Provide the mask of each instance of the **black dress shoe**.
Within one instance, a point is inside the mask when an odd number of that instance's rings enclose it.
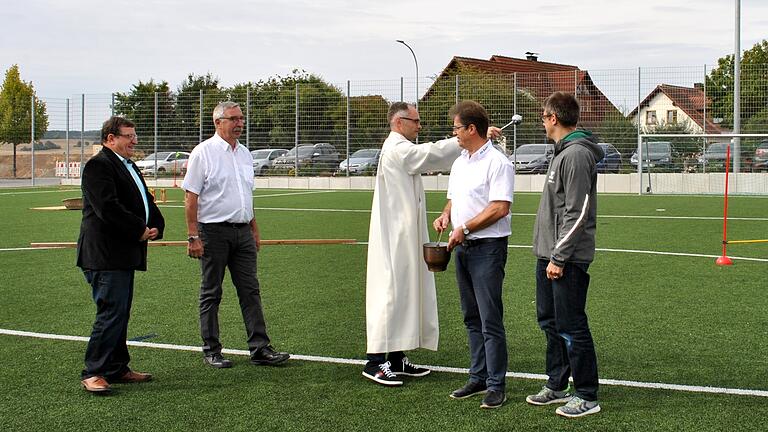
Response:
[[[487,389],[485,382],[478,382],[468,381],[468,383],[463,387],[452,392],[449,396],[454,399],[464,399],[475,395],[482,394],[486,393]]]
[[[288,353],[275,351],[272,347],[268,345],[262,348],[255,353],[251,355],[251,363],[257,365],[278,365],[283,363],[291,357]]]
[[[229,360],[224,358],[221,353],[215,353],[204,356],[204,362],[208,365],[215,368],[228,368],[232,367],[233,363]]]

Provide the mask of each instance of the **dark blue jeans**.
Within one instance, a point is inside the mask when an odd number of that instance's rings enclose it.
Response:
[[[85,354],[85,368],[80,375],[84,379],[94,376],[102,376],[108,379],[120,377],[129,370],[128,365],[130,358],[126,344],[127,332],[133,293],[134,270],[119,270],[101,271],[84,270],[85,279],[92,286],[92,296],[96,306],[96,316]]]
[[[587,292],[590,278],[588,272],[589,263],[565,263],[562,278],[555,280],[546,279],[546,270],[549,260],[538,259],[536,270],[536,295],[537,317],[540,328],[545,332],[547,342],[546,357],[547,388],[558,391],[568,388],[569,376],[573,375],[575,395],[589,401],[597,401],[598,383],[597,359],[586,313]]]
[[[507,258],[507,237],[488,242],[467,246],[461,245],[456,248],[456,275],[464,321],[467,330],[470,353],[470,382],[485,382],[489,390],[505,391],[505,376],[508,364],[506,338],[503,320],[502,287],[505,274],[505,266]]]
[[[232,282],[236,290],[245,326],[249,351],[253,354],[270,343],[267,333],[260,295],[260,286],[257,277],[257,252],[250,227],[246,225],[241,227],[221,226],[209,224],[199,224],[199,233],[204,246],[204,253],[200,261],[202,277],[200,291],[200,321],[203,350],[206,355],[221,352],[222,348],[219,338],[219,324],[218,315],[222,294],[222,285],[226,268],[229,269]]]

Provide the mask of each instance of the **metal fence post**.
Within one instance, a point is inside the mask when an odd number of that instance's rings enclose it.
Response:
[[[740,9],[741,0],[735,0],[735,27],[734,52],[733,89],[733,133],[737,134],[741,133],[741,65],[740,30],[740,18],[741,14]],[[732,172],[736,174],[740,172],[740,151],[741,137],[734,137],[732,150],[733,158]],[[733,192],[738,192],[738,176],[734,176]]]
[[[299,85],[298,81],[295,85],[295,147],[294,170],[294,176],[297,177],[298,175],[298,159],[299,149],[298,151],[299,143]]]
[[[70,174],[69,176],[70,144],[69,138],[70,120],[70,99],[66,97],[66,102],[65,119],[66,123],[65,134],[66,145],[65,150],[65,178],[69,180]]]
[[[347,87],[346,110],[346,147],[347,161],[346,174],[348,178],[350,175],[349,167],[351,162],[350,157],[350,107],[351,91],[351,87],[350,80],[347,80]]]
[[[153,123],[154,129],[154,177],[156,181],[157,179],[158,171],[157,167],[158,135],[158,92],[154,92],[154,114],[153,118],[154,124]]]
[[[250,144],[250,82],[246,88],[246,114],[245,112],[246,119],[246,146],[249,150],[251,149]]]
[[[518,114],[517,101],[517,92],[518,94],[517,85],[517,72],[513,72],[513,100],[514,114]],[[516,155],[516,151],[517,145],[517,123],[513,127],[513,155]],[[516,164],[516,156],[514,161]]]
[[[578,69],[574,69],[574,97],[576,97],[577,99],[578,91],[577,93],[578,87]]]
[[[115,114],[115,93],[111,93],[111,116],[114,116]]]
[[[458,74],[456,75],[455,76],[455,99],[454,103],[457,104],[458,104],[459,100],[459,85],[460,79]]]
[[[34,186],[35,184],[35,129],[35,96],[31,94],[30,98],[31,104],[31,185]]]
[[[639,182],[639,187],[638,194],[642,195],[643,188],[642,173],[643,158],[642,151],[641,128],[641,103],[642,99],[641,90],[641,67],[638,67],[638,71],[637,75],[638,79],[637,84],[637,132],[637,148],[638,162],[637,171]]]
[[[706,134],[707,108],[707,89],[706,82],[707,68],[705,63],[704,68],[703,91],[704,92],[703,113],[702,126],[703,134]],[[706,149],[708,142],[707,138],[703,139],[702,155],[706,154]],[[706,173],[707,164],[702,164],[702,172]]]
[[[199,143],[203,141],[203,91],[201,88],[199,91],[199,111],[198,115],[199,131],[199,137],[198,141]]]
[[[404,100],[404,78],[402,77],[400,77],[400,102],[403,102]]]
[[[81,94],[81,122],[80,145],[81,143],[80,150],[80,162],[79,173],[81,180],[84,167],[84,141],[85,119],[85,94]]]

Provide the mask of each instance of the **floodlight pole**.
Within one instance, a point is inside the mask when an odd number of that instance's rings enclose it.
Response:
[[[416,73],[415,86],[416,92],[416,96],[415,105],[418,110],[419,96],[419,82],[418,84],[419,76],[419,71],[417,58],[413,50],[407,43],[402,40],[396,40],[396,42],[402,44],[408,48],[412,54],[415,63]]]

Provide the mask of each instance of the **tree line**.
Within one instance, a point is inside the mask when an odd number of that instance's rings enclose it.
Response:
[[[160,149],[188,150],[215,131],[211,117],[214,106],[221,101],[232,100],[240,103],[248,118],[247,137],[241,137],[253,148],[294,146],[297,136],[300,143],[329,142],[337,146],[344,145],[349,137],[352,150],[365,147],[378,147],[387,133],[386,113],[390,102],[378,94],[346,98],[345,91],[302,69],[287,75],[223,87],[216,76],[191,74],[174,90],[164,81],[137,82],[128,92],[115,93],[113,111],[134,121],[143,146],[149,145],[157,135],[157,144]],[[763,40],[744,52],[741,64],[741,106],[742,132],[765,132],[768,119],[768,42]],[[17,145],[31,142],[32,124],[32,97],[36,95],[33,84],[22,80],[18,65],[13,65],[6,72],[0,95],[0,142],[13,144],[15,174]],[[484,76],[482,80],[462,79],[458,89],[460,95],[470,95],[488,109],[491,119],[497,123],[506,122],[516,100],[519,113],[526,119],[536,119],[540,109],[536,100],[524,89],[514,90],[504,78]],[[718,59],[718,65],[706,74],[708,117],[721,118],[720,127],[733,128],[733,54]],[[451,133],[447,110],[456,101],[456,89],[450,81],[438,81],[420,103],[423,129],[420,140],[424,141],[442,138]],[[598,129],[605,141],[631,145],[636,141],[637,127],[620,113],[610,113]],[[34,131],[36,139],[42,138],[48,127],[48,115],[44,101],[35,98]],[[526,122],[518,130],[518,143],[543,141],[543,133],[537,121]],[[657,127],[667,131],[691,132],[682,125],[661,125]]]

